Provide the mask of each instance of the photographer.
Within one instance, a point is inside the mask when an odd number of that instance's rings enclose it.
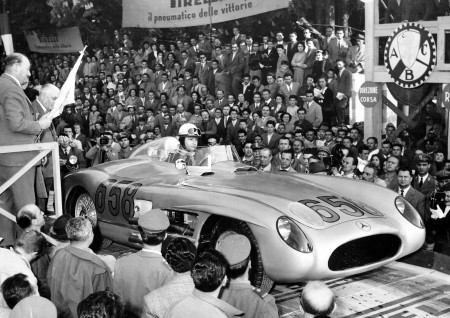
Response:
[[[61,177],[63,177],[68,173],[77,170],[81,168],[86,168],[86,162],[82,151],[76,147],[74,141],[69,139],[67,135],[63,133],[58,138],[59,149],[59,153],[60,159],[59,158],[61,173]]]
[[[426,236],[426,250],[432,251],[434,248],[436,237],[445,233],[450,227],[450,217],[448,214],[450,210],[450,173],[446,172],[439,172],[437,176],[438,186],[437,190],[432,192],[429,197],[430,209],[430,218],[425,223],[427,231]]]
[[[118,150],[112,146],[112,134],[106,132],[100,137],[96,141],[96,145],[89,150],[86,155],[86,158],[92,161],[92,166],[111,161],[118,160]]]

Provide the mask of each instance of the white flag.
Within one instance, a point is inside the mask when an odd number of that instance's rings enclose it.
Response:
[[[52,119],[59,116],[63,110],[66,105],[75,103],[74,96],[76,78],[76,74],[78,69],[79,68],[87,46],[85,46],[83,50],[84,51],[80,51],[80,55],[78,59],[69,74],[66,80],[61,88],[60,93],[57,99],[56,99],[54,107],[51,111],[47,116]]]

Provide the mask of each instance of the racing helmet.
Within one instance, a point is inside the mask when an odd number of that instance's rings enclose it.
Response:
[[[195,125],[190,123],[186,123],[181,126],[179,130],[178,136],[183,137],[200,137],[200,130]]]

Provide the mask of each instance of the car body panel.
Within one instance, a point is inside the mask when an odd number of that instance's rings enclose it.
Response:
[[[196,214],[192,238],[197,244],[201,238],[202,229],[210,217],[236,219],[247,223],[258,243],[265,271],[270,278],[278,282],[297,282],[302,280],[331,278],[351,275],[374,269],[413,252],[422,246],[425,235],[424,229],[414,226],[397,211],[394,202],[398,195],[393,191],[365,182],[335,177],[301,174],[282,175],[253,171],[238,171],[245,165],[235,162],[219,162],[205,169],[214,172],[201,175],[203,167],[187,167],[187,171],[176,169],[173,163],[157,161],[144,155],[125,160],[111,162],[70,174],[63,179],[66,210],[78,191],[84,191],[92,197],[96,206],[100,230],[105,237],[124,244],[140,247],[128,242],[128,237],[136,233],[136,227],[128,224],[128,219],[146,211],[135,211],[137,205],[144,204],[145,208],[157,208]],[[350,241],[381,234],[398,237],[401,243],[395,255],[375,263],[339,271],[330,271],[328,261],[331,254],[340,246]],[[309,240],[313,248],[311,253],[298,252],[283,241],[276,228],[277,220],[281,217],[287,217],[299,227]],[[360,229],[362,223],[370,228]]]

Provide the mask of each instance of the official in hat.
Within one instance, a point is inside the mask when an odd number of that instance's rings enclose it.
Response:
[[[117,142],[118,140],[119,142],[123,139],[128,139],[129,141],[129,137],[130,137],[128,133],[126,132],[120,132],[117,138]]]
[[[432,193],[437,187],[437,182],[435,178],[429,174],[430,169],[432,160],[431,156],[427,154],[422,153],[415,156],[414,158],[416,166],[416,174],[413,179],[412,184],[413,188],[419,191],[426,196]]]
[[[169,219],[168,218],[166,212],[160,209],[153,209],[148,212],[143,214],[138,221],[138,226],[142,228],[142,230],[151,233],[158,233],[165,232],[170,225]]]
[[[116,263],[114,273],[114,292],[120,296],[125,302],[125,307],[126,315],[141,317],[143,308],[142,303],[144,296],[168,282],[173,276],[173,271],[161,254],[162,244],[167,235],[167,230],[170,224],[169,220],[165,212],[160,209],[153,209],[141,215],[138,221],[138,225],[143,245],[142,250],[119,258]]]
[[[254,149],[254,151],[256,150],[260,150],[264,148],[262,144],[257,142],[253,142],[251,147],[253,151]]]
[[[242,267],[242,265],[248,266],[248,264],[251,248],[250,242],[246,236],[239,234],[230,234],[221,240],[217,242],[216,249],[224,255],[230,265],[230,269],[238,267]]]
[[[251,244],[249,240],[246,236],[239,234],[230,234],[217,242],[216,249],[224,255],[229,264],[229,269],[227,273],[230,279],[229,285],[223,289],[221,299],[240,310],[246,313],[246,317],[278,317],[278,311],[274,297],[252,286],[249,281],[249,270],[251,266],[250,258],[251,252]]]
[[[424,162],[422,163],[425,163],[430,164],[432,160],[431,156],[427,154],[423,153],[416,155],[414,158],[416,164]]]

